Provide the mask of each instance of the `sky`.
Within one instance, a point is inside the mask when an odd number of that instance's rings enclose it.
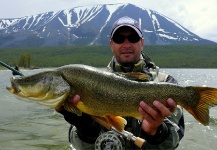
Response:
[[[54,11],[74,8],[75,7],[87,5],[104,4],[127,3],[134,4],[138,6],[156,11],[164,15],[180,24],[195,34],[203,38],[213,41],[217,42],[217,18],[216,14],[217,6],[217,0],[132,0],[73,0],[0,0],[0,18],[18,18],[42,13],[50,11]]]

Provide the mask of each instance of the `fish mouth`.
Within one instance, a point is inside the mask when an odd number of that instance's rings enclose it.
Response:
[[[11,82],[11,86],[10,87],[6,87],[7,90],[12,93],[19,93],[21,91],[18,86],[15,82],[15,80],[14,82],[15,77],[11,77],[10,82]]]

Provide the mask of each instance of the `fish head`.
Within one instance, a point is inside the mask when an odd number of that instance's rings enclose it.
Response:
[[[13,94],[18,96],[19,97],[30,99],[35,101],[38,103],[54,108],[56,108],[62,105],[62,103],[66,100],[69,95],[71,89],[69,84],[62,77],[60,73],[51,71],[46,71],[48,72],[44,72],[33,75],[27,76],[15,76],[11,77],[10,82],[11,80],[11,87],[6,87],[7,90]]]

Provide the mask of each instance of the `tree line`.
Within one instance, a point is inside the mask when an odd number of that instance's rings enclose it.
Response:
[[[0,49],[0,60],[8,64],[13,66],[18,65],[25,68],[46,67],[58,67],[63,65],[72,64],[84,64],[93,66],[98,67],[105,67],[112,58],[112,54],[111,50],[109,46],[66,46],[62,47],[52,47],[30,48],[10,48]],[[217,45],[172,45],[156,46],[152,46],[146,45],[143,51],[152,58],[155,63],[162,68],[217,68]]]

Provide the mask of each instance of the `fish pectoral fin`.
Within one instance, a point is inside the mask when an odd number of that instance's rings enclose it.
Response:
[[[146,74],[147,73],[135,72],[130,72],[126,73],[117,73],[117,75],[124,77],[131,80],[139,80],[146,81],[150,81],[150,77],[151,79],[150,75]]]
[[[117,129],[118,131],[122,132],[123,131],[125,126],[127,123],[127,122],[123,117],[119,116],[112,116],[108,115],[103,117],[107,120],[107,122]]]
[[[82,114],[82,111],[80,110],[75,106],[71,103],[70,102],[66,102],[64,105],[64,107],[67,111],[72,112],[78,115],[79,116],[83,115]]]

